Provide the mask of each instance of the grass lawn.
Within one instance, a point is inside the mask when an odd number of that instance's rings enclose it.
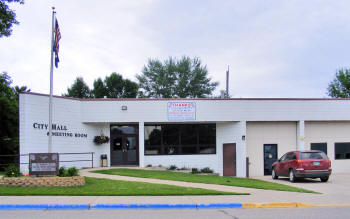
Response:
[[[160,196],[203,195],[248,195],[243,193],[233,193],[195,188],[191,188],[176,186],[157,184],[138,182],[120,181],[114,180],[85,177],[86,184],[83,186],[61,187],[14,187],[0,186],[0,195],[34,195],[49,196],[53,195],[72,196],[147,196]]]
[[[244,178],[226,177],[207,175],[200,175],[188,173],[182,173],[169,171],[153,170],[129,169],[117,168],[119,169],[97,170],[91,172],[106,174],[128,176],[146,178],[151,178],[169,180],[190,182],[211,184],[215,184],[222,185],[243,187],[261,189],[271,190],[288,191],[293,192],[316,193],[312,191],[299,188],[276,183],[256,179]]]

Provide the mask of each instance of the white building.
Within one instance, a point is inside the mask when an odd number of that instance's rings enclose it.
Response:
[[[100,167],[100,154],[107,154],[108,166],[121,165],[134,165],[142,167],[150,164],[154,166],[158,165],[197,168],[209,167],[221,175],[232,175],[245,178],[248,169],[250,176],[268,175],[273,161],[289,151],[303,149],[319,149],[325,151],[332,161],[333,172],[350,172],[350,99],[293,99],[271,98],[197,99],[80,99],[61,97],[53,97],[53,143],[52,152],[69,153],[94,152],[93,167]],[[48,128],[49,96],[43,94],[25,93],[20,95],[20,154],[48,152]],[[59,160],[86,160],[88,155],[66,155],[62,154]],[[90,161],[60,163],[66,166],[90,167]],[[94,136],[109,136],[110,142],[98,145],[93,142]],[[28,172],[28,164],[21,164],[22,172]],[[21,163],[28,163],[28,156],[21,156]]]

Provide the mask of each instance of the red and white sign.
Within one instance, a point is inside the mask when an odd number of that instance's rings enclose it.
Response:
[[[168,102],[167,105],[167,111],[168,121],[187,121],[196,120],[196,104],[193,102]]]

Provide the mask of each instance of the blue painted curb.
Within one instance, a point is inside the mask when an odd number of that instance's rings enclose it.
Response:
[[[48,205],[47,211],[48,210],[88,210],[90,209],[90,205],[79,205],[75,204],[69,205],[64,204],[64,205],[59,204],[55,204],[53,205]]]
[[[210,204],[201,204],[197,205],[197,208],[200,209],[205,209],[222,208],[242,208],[242,203],[212,203]]]
[[[48,205],[44,204],[36,204],[38,205],[32,204],[2,204],[4,205],[0,205],[0,210],[46,210]]]
[[[110,210],[117,209],[204,209],[227,208],[242,208],[242,203],[211,203],[209,204],[103,204],[89,205],[85,204],[81,205],[75,204],[21,204],[23,205],[17,204],[0,204],[0,210],[88,210],[93,209],[97,210],[101,209],[105,210],[110,209]]]
[[[91,209],[195,209],[197,205],[195,204],[98,204],[91,206]]]

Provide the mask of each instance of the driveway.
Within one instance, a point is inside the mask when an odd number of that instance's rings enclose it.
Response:
[[[349,188],[350,182],[350,174],[333,173],[330,177],[328,183],[321,182],[319,178],[315,179],[301,179],[294,183],[289,182],[289,178],[283,177],[279,177],[279,179],[275,180],[272,179],[271,176],[253,177],[252,178],[260,179],[264,180],[283,184],[302,188],[311,190],[316,192],[323,193],[320,197],[322,199],[328,199],[330,203],[350,203],[350,192]]]

